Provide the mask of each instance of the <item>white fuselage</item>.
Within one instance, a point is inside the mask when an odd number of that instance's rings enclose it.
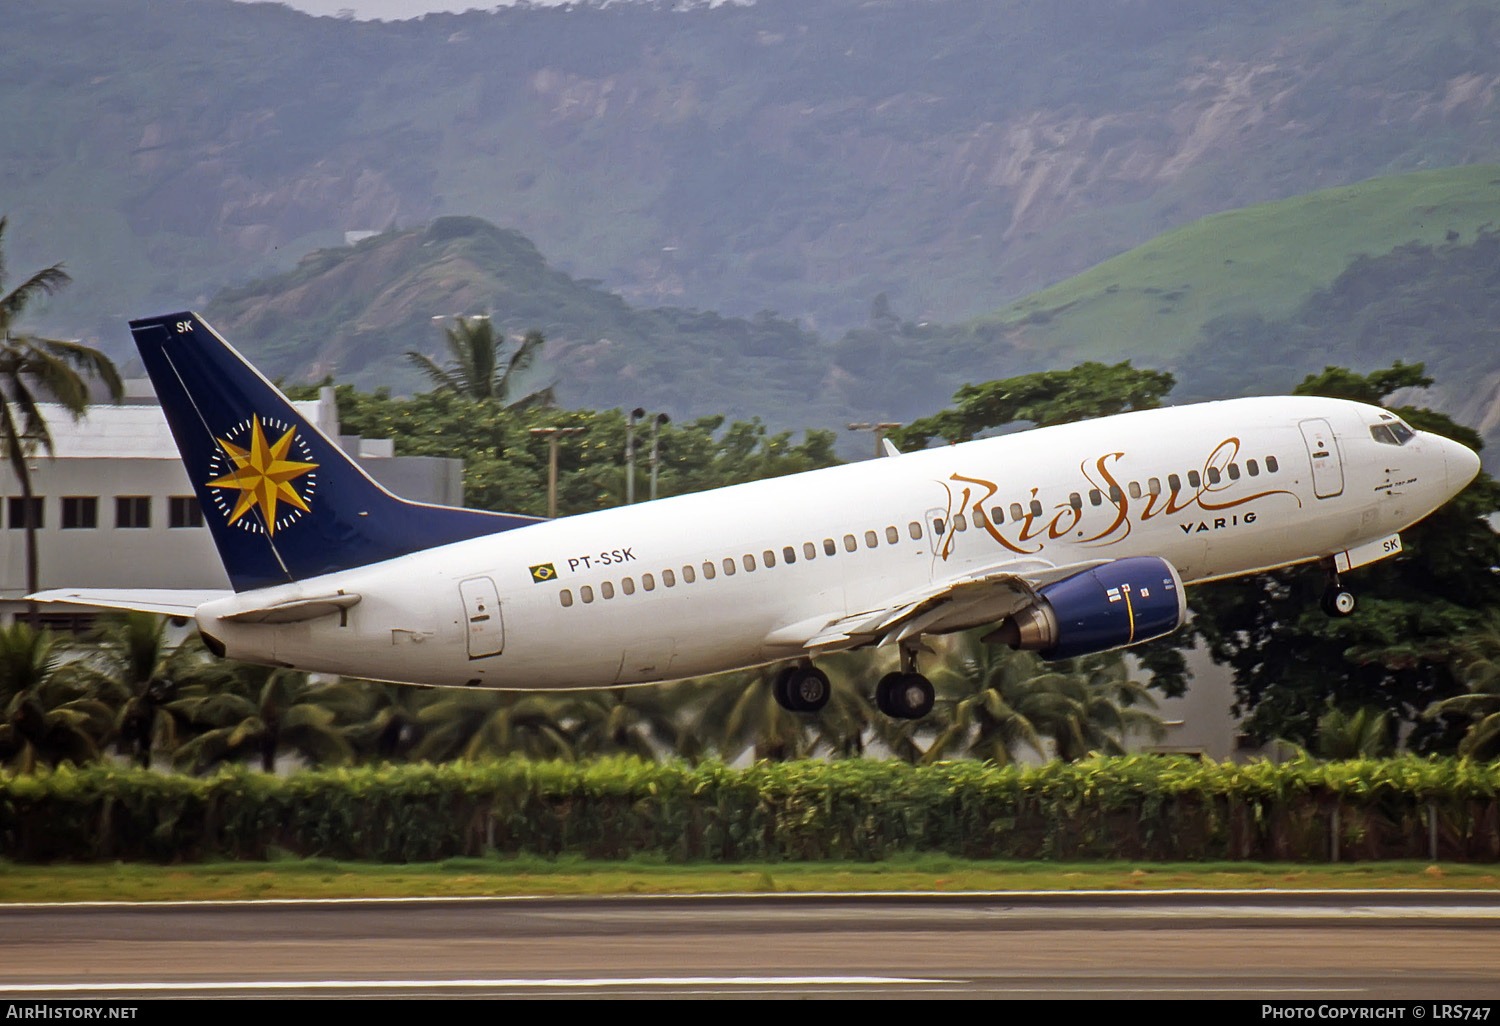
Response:
[[[224,644],[227,656],[382,680],[524,689],[607,686],[695,676],[789,658],[785,632],[795,625],[833,622],[982,569],[1010,564],[1032,567],[1141,555],[1163,556],[1189,584],[1332,556],[1386,539],[1436,509],[1471,479],[1478,463],[1466,448],[1422,432],[1400,446],[1371,436],[1381,410],[1341,400],[1287,397],[1238,400],[1148,411],[1020,433],[550,521],[280,587],[236,595],[199,608],[199,627]],[[343,590],[361,599],[342,614],[283,624],[229,622],[220,618],[244,608]]]

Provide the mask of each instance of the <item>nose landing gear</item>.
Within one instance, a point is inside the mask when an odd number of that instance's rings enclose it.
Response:
[[[1324,565],[1326,585],[1320,603],[1324,612],[1331,617],[1345,617],[1351,615],[1357,607],[1357,601],[1354,594],[1342,586],[1338,572],[1331,561],[1325,561]]]

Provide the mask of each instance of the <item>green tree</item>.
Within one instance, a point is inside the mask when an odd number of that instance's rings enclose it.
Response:
[[[960,388],[954,397],[955,407],[916,421],[888,435],[902,449],[924,448],[936,437],[951,444],[971,440],[986,431],[1024,422],[1041,428],[1135,410],[1156,408],[1175,383],[1171,373],[1133,368],[1128,361],[1110,366],[1090,361],[1069,369],[1037,372]]]
[[[263,772],[274,772],[276,756],[289,749],[314,765],[340,765],[353,761],[354,750],[338,722],[342,713],[359,706],[357,682],[313,683],[304,672],[234,663],[225,668],[229,679],[186,686],[169,706],[198,732],[176,750],[176,762],[200,774],[224,762],[258,758]]]
[[[1464,653],[1460,668],[1460,676],[1467,691],[1433,703],[1423,714],[1426,719],[1448,718],[1467,720],[1468,726],[1458,746],[1458,754],[1481,760],[1500,758],[1500,612],[1492,612],[1482,628],[1473,632],[1464,639]]]
[[[36,630],[26,623],[19,621],[0,629],[0,764],[15,772],[32,773],[39,765],[54,766],[64,761],[81,764],[97,760],[113,728],[113,709],[98,696],[93,675],[78,672],[78,665],[64,660],[64,640],[49,632]]]
[[[207,651],[196,634],[176,646],[168,644],[165,619],[155,614],[131,611],[106,616],[95,638],[98,648],[90,662],[99,677],[99,690],[116,709],[114,726],[118,751],[144,768],[149,768],[155,754],[170,757],[178,745],[178,720],[169,706],[179,687],[204,679],[219,679],[219,670],[209,662]]]
[[[27,594],[40,590],[36,534],[37,520],[28,460],[38,446],[50,454],[53,450],[52,438],[39,404],[49,399],[58,403],[76,420],[82,417],[91,401],[88,379],[98,379],[117,402],[124,390],[114,363],[101,353],[81,343],[22,334],[18,326],[29,305],[40,297],[55,293],[71,280],[60,263],[44,268],[7,292],[3,244],[6,219],[0,216],[0,394],[0,446],[20,486],[25,529]]]
[[[511,401],[511,394],[522,374],[532,366],[544,343],[544,336],[537,330],[527,331],[520,343],[503,362],[500,354],[505,339],[497,337],[490,315],[472,317],[455,317],[452,326],[444,328],[444,338],[451,360],[444,366],[418,351],[408,350],[405,355],[408,362],[422,372],[438,391],[452,392],[475,400],[496,402],[514,408],[552,405],[554,397],[551,385]]]
[[[1383,758],[1392,755],[1395,748],[1390,711],[1362,705],[1351,712],[1331,706],[1318,721],[1316,733],[1316,751],[1321,758],[1333,760],[1348,760],[1362,758]]]
[[[1207,643],[1213,658],[1233,671],[1237,711],[1246,714],[1245,728],[1256,739],[1282,738],[1313,750],[1318,722],[1331,706],[1347,710],[1369,705],[1389,712],[1396,724],[1412,726],[1406,742],[1418,751],[1450,751],[1459,741],[1455,722],[1420,717],[1431,704],[1459,694],[1464,689],[1457,672],[1463,657],[1463,638],[1483,622],[1486,611],[1500,605],[1500,579],[1491,569],[1500,564],[1500,540],[1485,519],[1500,508],[1500,486],[1484,472],[1443,508],[1403,533],[1403,554],[1355,571],[1351,583],[1360,591],[1360,607],[1348,618],[1329,618],[1318,606],[1325,583],[1322,569],[1309,565],[1199,587],[1190,591],[1194,629]],[[1365,376],[1335,367],[1307,378],[1296,391],[1370,401],[1428,382],[1422,366],[1398,364]],[[1476,433],[1431,410],[1409,407],[1394,408],[1417,428],[1447,435],[1477,450],[1482,444]]]
[[[568,725],[569,704],[576,700],[568,694],[444,688],[432,691],[418,716],[425,733],[411,751],[412,759],[439,762],[461,759],[499,758],[516,754],[527,758],[573,760],[578,754]]]

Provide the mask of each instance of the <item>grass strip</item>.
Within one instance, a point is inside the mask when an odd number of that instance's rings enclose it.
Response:
[[[972,861],[942,856],[915,856],[874,863],[673,864],[645,859],[606,862],[567,858],[458,858],[429,863],[398,865],[290,858],[261,862],[212,862],[166,866],[131,863],[72,865],[29,865],[0,861],[0,903],[99,901],[179,901],[547,895],[590,896],[636,894],[1026,891],[1218,889],[1443,889],[1495,890],[1500,887],[1500,867],[1490,864],[1378,862],[1327,865],[1283,863],[1085,863]]]

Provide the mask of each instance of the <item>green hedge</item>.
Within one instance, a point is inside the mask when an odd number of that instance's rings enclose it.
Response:
[[[569,855],[608,859],[648,853],[676,861],[877,860],[902,852],[942,852],[970,858],[1329,860],[1427,858],[1461,861],[1500,861],[1500,765],[1409,757],[1385,761],[1233,765],[1175,757],[1135,756],[1020,768],[959,761],[930,767],[863,760],[761,764],[743,769],[613,760],[584,764],[514,761],[305,771],[282,777],[238,770],[203,779],[116,767],[66,768],[38,775],[0,778],[0,854],[16,860],[194,860],[207,857],[259,859],[276,852],[401,863],[483,853]]]

